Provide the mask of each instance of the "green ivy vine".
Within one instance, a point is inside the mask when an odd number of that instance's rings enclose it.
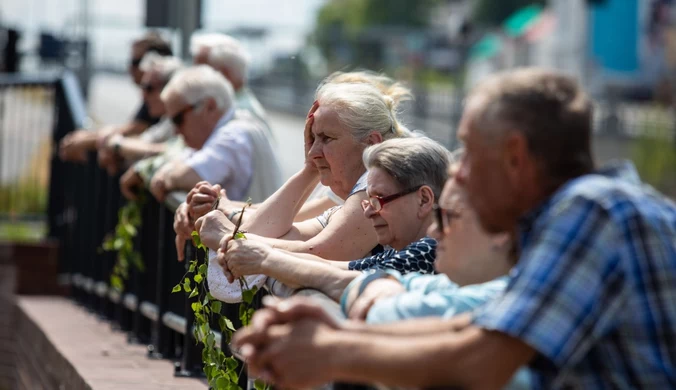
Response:
[[[129,277],[129,270],[130,264],[135,266],[138,271],[145,272],[145,267],[141,255],[134,247],[134,239],[138,233],[138,228],[142,225],[141,212],[142,208],[145,202],[145,198],[142,193],[137,200],[129,200],[118,212],[118,222],[114,231],[106,236],[102,244],[103,251],[117,251],[116,262],[113,267],[110,278],[110,283],[111,287],[119,291],[123,291],[125,287],[125,282]]]
[[[203,345],[202,355],[203,369],[210,387],[215,390],[242,390],[238,382],[244,366],[240,367],[238,362],[233,356],[226,356],[224,352],[216,346],[215,334],[210,325],[211,321],[216,321],[226,343],[230,342],[235,329],[232,320],[221,314],[222,302],[213,297],[208,291],[206,282],[209,262],[208,253],[201,262],[198,258],[189,262],[189,267],[181,282],[172,288],[172,293],[184,292],[188,295],[188,299],[198,297],[191,305],[195,318],[193,330],[193,334],[197,342]],[[243,277],[238,279],[242,293],[242,302],[239,307],[239,318],[243,326],[249,325],[254,312],[252,305],[254,297],[258,291],[257,287],[250,288]],[[195,247],[207,253],[207,248],[203,245],[197,232],[193,230],[192,237]],[[257,379],[254,383],[256,390],[267,390],[268,386]],[[233,239],[246,239],[245,234],[236,229],[233,235]]]

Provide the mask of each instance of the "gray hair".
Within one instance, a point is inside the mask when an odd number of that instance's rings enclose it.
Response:
[[[451,153],[439,143],[427,137],[405,138],[391,139],[369,147],[363,152],[363,162],[367,169],[380,168],[397,181],[402,190],[413,188],[424,185],[430,186],[437,201],[448,177],[448,169],[452,161]]]
[[[193,57],[199,54],[199,53],[203,48],[210,49],[217,46],[224,44],[230,44],[233,42],[238,42],[233,38],[225,34],[217,33],[210,33],[206,34],[196,34],[192,35],[190,43],[190,52]]]
[[[554,71],[535,68],[522,68],[493,75],[478,85],[470,94],[470,102],[475,103],[478,108],[471,126],[483,131],[485,136],[499,136],[510,130],[518,131],[527,139],[529,151],[540,161],[544,176],[555,187],[569,179],[589,172],[594,169],[591,147],[592,123],[592,103],[575,79]]]
[[[225,71],[235,84],[244,84],[246,80],[249,58],[248,54],[239,42],[235,41],[227,44],[221,44],[214,47],[209,51],[208,60],[208,64],[218,70]]]
[[[148,52],[143,58],[139,66],[139,69],[144,72],[151,72],[156,74],[161,81],[166,82],[172,77],[172,75],[183,67],[181,59],[174,57],[162,56],[153,52]]]
[[[352,134],[355,139],[361,140],[367,137],[373,131],[379,132],[385,140],[393,138],[410,136],[410,131],[398,121],[398,107],[401,102],[412,99],[412,95],[408,89],[384,76],[365,72],[354,72],[352,73],[335,73],[327,78],[318,88],[315,97],[321,107],[330,107],[335,110],[341,123],[352,130]]]
[[[161,93],[161,99],[166,102],[170,95],[175,94],[180,96],[189,104],[194,105],[207,98],[214,98],[218,108],[226,111],[233,107],[234,99],[234,92],[231,84],[225,77],[208,65],[199,65],[183,69],[173,76]]]

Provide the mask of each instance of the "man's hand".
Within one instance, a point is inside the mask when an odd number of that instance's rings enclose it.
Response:
[[[265,342],[256,347],[250,346],[243,348],[242,353],[247,360],[247,364],[250,374],[281,388],[314,388],[327,383],[335,378],[334,357],[339,346],[340,332],[316,320],[306,319],[294,323],[270,326],[265,333]]]
[[[273,249],[270,245],[258,241],[250,240],[234,240],[228,235],[225,239],[221,240],[221,246],[218,252],[217,259],[230,283],[233,283],[235,279],[244,276],[262,274],[263,264],[268,258]]]
[[[194,224],[188,213],[188,204],[184,202],[179,205],[175,213],[173,227],[176,234],[175,243],[178,257],[178,261],[183,261],[185,257],[185,247],[186,241],[191,239],[193,228],[194,230]]]
[[[221,240],[225,237],[230,237],[233,235],[235,227],[221,211],[214,210],[201,217],[195,221],[195,230],[199,233],[200,239],[204,245],[213,250],[217,250],[220,246]]]
[[[142,186],[143,180],[139,174],[134,170],[134,167],[130,167],[120,178],[120,188],[121,192],[126,199],[133,200],[137,199],[136,191]]]
[[[165,170],[159,169],[153,176],[150,183],[149,190],[159,203],[163,203],[169,190],[167,187]]]
[[[88,150],[93,149],[95,144],[96,136],[96,132],[80,129],[67,134],[60,142],[59,145],[59,158],[65,161],[80,162],[87,162],[87,154]]]
[[[98,163],[101,168],[105,169],[110,176],[114,176],[118,172],[119,168],[119,160],[116,155],[112,152],[104,149],[99,149],[97,155],[97,159]]]
[[[365,320],[370,309],[378,300],[400,294],[406,291],[400,282],[396,280],[388,278],[381,279],[378,279],[370,283],[358,298],[352,304],[349,309],[348,318],[356,320]]]
[[[205,181],[198,183],[188,194],[186,202],[189,207],[189,214],[195,219],[200,218],[210,212],[215,201],[218,199],[221,188],[219,184],[212,185]]]

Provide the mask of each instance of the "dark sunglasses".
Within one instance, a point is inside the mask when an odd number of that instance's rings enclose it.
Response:
[[[142,90],[149,94],[159,90],[162,90],[164,87],[164,85],[158,85],[146,84],[142,84],[140,87]]]
[[[443,233],[444,229],[449,226],[453,219],[459,218],[461,214],[456,211],[449,209],[444,209],[436,203],[433,207],[435,214],[435,218],[437,226],[437,230],[439,233]]]
[[[184,116],[187,112],[192,110],[196,108],[199,104],[194,104],[188,106],[182,110],[172,117],[171,116],[171,121],[173,122],[176,127],[180,127],[182,124],[184,120]]]
[[[367,199],[363,200],[361,204],[363,211],[370,205],[375,212],[380,212],[384,206],[386,204],[406,195],[410,194],[419,190],[423,186],[417,186],[419,187],[410,188],[401,192],[391,195],[385,197],[377,196],[371,196]]]

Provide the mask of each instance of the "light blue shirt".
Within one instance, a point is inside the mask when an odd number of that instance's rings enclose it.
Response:
[[[436,317],[449,318],[459,314],[471,311],[501,295],[506,288],[509,279],[507,275],[485,283],[465,286],[460,286],[452,281],[445,275],[425,275],[417,273],[411,273],[403,276],[395,271],[387,271],[400,281],[407,292],[377,301],[369,310],[366,321],[371,324],[379,324],[424,317]],[[505,389],[510,390],[519,390],[530,389],[530,372],[526,369],[519,369]]]

